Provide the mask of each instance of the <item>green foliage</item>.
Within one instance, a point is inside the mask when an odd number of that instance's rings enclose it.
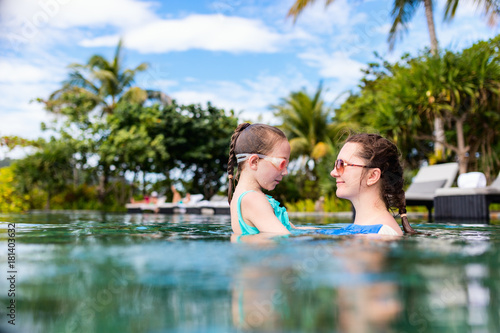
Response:
[[[389,138],[397,144],[408,167],[417,168],[422,160],[433,152],[432,138],[420,138],[421,133],[432,133],[432,122],[430,118],[426,121],[419,112],[419,96],[413,88],[412,74],[406,64],[410,60],[404,57],[401,64],[392,65],[386,62],[379,64],[371,64],[365,72],[365,76],[362,80],[360,92],[351,94],[341,107],[336,112],[336,117],[340,127],[357,131],[377,132],[384,136]]]
[[[310,199],[306,199],[298,200],[294,202],[286,202],[285,206],[289,212],[339,212],[350,211],[352,206],[350,202],[347,200],[337,198],[334,194],[328,196],[324,196],[324,202],[319,206],[317,201]]]
[[[291,154],[292,159],[302,156],[306,156],[305,166],[309,159],[317,160],[325,156],[329,151],[329,143],[334,132],[334,124],[331,123],[332,117],[332,109],[325,106],[322,97],[322,84],[320,84],[314,95],[310,96],[304,90],[297,92],[292,92],[289,97],[283,98],[281,104],[272,106],[275,111],[275,116],[283,121],[281,128],[288,137],[292,149]]]
[[[143,63],[132,69],[122,67],[122,41],[117,46],[114,57],[110,61],[99,55],[92,56],[86,64],[73,64],[69,66],[71,72],[61,88],[52,93],[48,100],[38,99],[39,102],[44,103],[48,111],[66,116],[62,124],[55,123],[50,126],[64,137],[69,137],[76,140],[79,144],[80,164],[85,165],[88,159],[99,155],[98,164],[94,170],[94,176],[98,179],[99,199],[101,204],[105,204],[105,199],[108,195],[107,190],[108,180],[114,175],[119,174],[124,169],[117,169],[115,164],[123,162],[117,154],[115,147],[126,146],[142,152],[139,163],[142,169],[151,167],[152,163],[144,163],[144,156],[150,159],[156,157],[156,154],[164,154],[159,146],[162,138],[148,138],[143,123],[138,123],[136,128],[113,128],[114,132],[110,133],[109,127],[115,119],[107,119],[113,116],[118,106],[129,105],[139,108],[147,101],[157,101],[163,105],[167,105],[172,102],[168,96],[158,91],[150,91],[132,86],[136,74],[147,69],[147,64]],[[152,149],[141,150],[139,146],[144,142],[143,147],[154,145]],[[44,123],[42,128],[48,128]],[[137,141],[138,145],[132,143]]]
[[[101,142],[97,151],[103,164],[117,171],[115,173],[123,174],[127,170],[135,172],[160,172],[162,163],[170,157],[164,144],[164,136],[162,129],[159,124],[162,124],[162,111],[158,105],[150,107],[144,107],[138,104],[120,103],[117,108],[115,113],[107,118],[107,136],[101,138]]]
[[[309,199],[304,199],[306,200],[300,200],[294,203],[288,203],[290,202],[285,203],[285,206],[289,212],[314,212],[315,210],[315,203],[313,200]]]
[[[335,150],[332,143],[332,139],[336,137],[337,129],[336,125],[332,120],[332,108],[325,106],[322,96],[322,84],[320,83],[314,95],[308,95],[306,91],[292,92],[289,97],[283,98],[281,104],[272,106],[275,111],[275,116],[283,121],[280,128],[284,131],[290,141],[291,149],[291,159],[300,164],[298,169],[292,176],[297,185],[301,198],[307,198],[315,200],[320,196],[321,192],[318,186],[318,180],[323,178],[324,176],[318,173],[318,166],[325,160],[329,160],[334,156]]]
[[[325,212],[338,212],[351,211],[352,209],[352,204],[347,200],[338,198],[335,194],[332,194],[328,196],[325,196],[324,209]]]
[[[8,213],[23,212],[29,210],[29,203],[28,205],[29,196],[21,194],[16,190],[15,185],[15,167],[2,167],[0,170],[0,212],[4,213]]]
[[[422,160],[431,157],[434,137],[432,131],[435,117],[445,119],[446,141],[442,143],[448,148],[448,160],[458,159],[461,166],[461,172],[465,172],[468,167],[483,171],[491,177],[500,168],[494,149],[499,145],[493,138],[498,136],[499,120],[498,106],[500,89],[500,69],[498,45],[500,36],[487,42],[479,42],[461,52],[445,52],[434,56],[426,52],[415,58],[404,57],[400,62],[393,65],[386,62],[379,64],[371,64],[363,78],[360,92],[351,95],[336,113],[337,122],[346,127],[367,128],[380,133],[396,142],[402,152],[408,167],[417,168]],[[475,160],[478,155],[481,161]]]
[[[41,149],[28,157],[15,161],[15,169],[18,185],[21,190],[21,193],[28,194],[31,189],[36,187],[48,194],[46,208],[50,208],[50,200],[53,195],[65,188],[66,184],[72,180],[73,174],[73,161],[74,147],[67,141],[51,139],[47,142],[40,140]]]
[[[58,210],[58,209],[63,210],[63,209],[70,210],[96,210],[112,212],[123,212],[126,210],[124,204],[123,205],[119,199],[119,195],[124,191],[128,191],[118,184],[123,184],[119,182],[116,183],[112,182],[108,186],[115,187],[107,192],[109,193],[104,204],[99,201],[98,194],[98,188],[95,186],[91,186],[86,184],[82,184],[75,187],[71,185],[66,187],[64,190],[58,193],[51,198],[50,205],[51,209]]]
[[[226,174],[230,139],[232,134],[238,123],[237,119],[231,110],[228,116],[223,109],[219,109],[208,103],[206,109],[198,105],[190,105],[180,107],[180,112],[182,116],[180,126],[176,128],[178,131],[169,137],[184,139],[176,144],[171,155],[176,156],[175,161],[177,166],[192,180],[185,190],[191,193],[200,193],[204,194],[205,199],[209,199],[218,192],[223,183],[222,177]]]
[[[121,64],[121,43],[111,62],[96,54],[85,65],[73,64],[68,80],[46,100],[41,100],[49,111],[62,115],[56,122],[42,126],[56,131],[59,137],[48,140],[27,140],[15,137],[0,137],[0,145],[12,149],[18,146],[35,148],[35,153],[14,163],[10,172],[15,172],[14,182],[0,182],[1,196],[23,199],[12,206],[4,199],[1,203],[21,210],[32,208],[123,210],[128,198],[141,196],[151,189],[169,195],[168,187],[176,181],[182,182],[184,192],[201,193],[208,199],[224,188],[230,138],[239,121],[232,111],[228,112],[210,105],[179,105],[160,92],[147,91],[132,85],[135,74],[145,69],[147,64],[142,64],[133,69],[122,69]],[[314,211],[317,199],[324,196],[323,211],[350,211],[350,202],[335,198],[336,182],[330,175],[340,144],[348,131],[364,131],[377,132],[393,140],[402,151],[408,184],[411,179],[411,170],[416,170],[424,159],[432,160],[433,150],[433,122],[435,118],[445,119],[447,159],[465,161],[470,169],[484,171],[489,179],[495,178],[500,168],[500,144],[498,140],[500,128],[499,98],[500,86],[499,38],[477,43],[461,52],[445,51],[433,56],[426,51],[414,58],[405,56],[394,65],[384,60],[369,65],[356,93],[352,93],[335,112],[323,102],[321,84],[312,96],[303,91],[294,92],[272,107],[291,143],[294,169],[271,194],[293,211]],[[125,175],[133,177],[132,185],[125,181]],[[18,196],[9,192],[15,186]],[[2,179],[10,179],[8,174],[1,174]]]

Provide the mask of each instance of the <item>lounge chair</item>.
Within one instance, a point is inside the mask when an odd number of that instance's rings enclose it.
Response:
[[[492,203],[500,203],[500,173],[492,184],[486,187],[470,188],[460,188],[456,187],[436,190],[435,209],[436,220],[445,221],[461,221],[472,222],[489,223],[490,218],[489,205]]]
[[[412,183],[405,193],[406,203],[407,206],[426,206],[428,210],[428,218],[429,222],[432,221],[432,209],[434,206],[434,198],[437,190],[441,188],[447,188],[451,187],[457,175],[459,166],[458,163],[443,163],[445,164],[440,164],[422,167],[413,179]]]
[[[126,204],[127,213],[142,213],[146,211],[157,212],[159,212],[159,207],[163,205],[164,205],[165,201],[166,201],[166,197],[159,197],[156,203],[148,202],[150,203],[130,203]]]
[[[206,200],[200,201],[198,205],[201,206],[201,213],[207,215],[230,215],[230,208],[226,196],[215,195],[208,201]]]
[[[187,202],[182,205],[183,211],[187,214],[201,214],[201,207],[199,204],[203,199],[203,194],[194,194],[189,197],[190,198],[188,202]]]

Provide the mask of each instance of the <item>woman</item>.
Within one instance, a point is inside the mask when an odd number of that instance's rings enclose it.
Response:
[[[353,224],[345,228],[334,230],[324,230],[320,233],[334,234],[371,233],[389,235],[404,235],[400,227],[388,209],[394,207],[398,208],[404,232],[412,234],[417,233],[409,224],[406,213],[405,193],[403,189],[403,169],[399,160],[400,154],[395,144],[377,134],[362,133],[350,136],[340,151],[331,174],[336,180],[337,187],[336,196],[352,201],[356,214]]]

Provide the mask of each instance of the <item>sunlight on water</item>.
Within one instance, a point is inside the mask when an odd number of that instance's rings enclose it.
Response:
[[[5,316],[0,323],[0,331],[7,332],[239,332],[247,331],[300,332],[424,332],[438,331],[467,332],[500,332],[500,225],[463,225],[416,223],[414,228],[429,234],[387,240],[354,236],[328,236],[302,232],[265,243],[251,244],[230,242],[231,232],[228,216],[161,215],[131,215],[87,213],[37,213],[22,215],[0,215],[0,242],[3,271],[7,276],[7,225],[16,223],[16,327],[11,326]],[[346,224],[308,218],[293,218],[294,224],[338,228]],[[0,302],[4,310],[10,301],[8,280],[1,278]]]

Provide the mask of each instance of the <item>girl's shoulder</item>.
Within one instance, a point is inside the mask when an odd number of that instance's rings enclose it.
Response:
[[[246,202],[258,202],[260,203],[268,201],[267,195],[262,192],[258,191],[251,190],[249,191],[243,192],[241,196],[242,196],[242,200]]]
[[[238,193],[235,192],[235,195],[233,200],[238,202],[236,203],[239,205],[243,205],[247,207],[259,206],[268,202],[268,198],[267,197],[263,192],[259,191],[252,190],[248,190],[246,191],[242,191]]]

